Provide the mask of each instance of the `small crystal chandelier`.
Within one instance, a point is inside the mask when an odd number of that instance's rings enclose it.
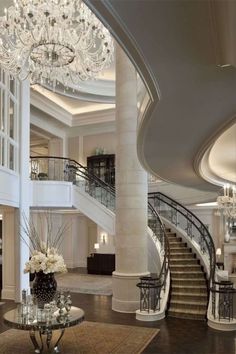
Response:
[[[21,80],[29,78],[32,84],[50,85],[54,90],[56,85],[63,84],[65,87],[78,85],[81,80],[95,79],[101,71],[109,66],[113,60],[114,48],[113,42],[109,32],[97,18],[81,0],[14,0],[14,5],[5,10],[5,16],[0,17],[0,65],[12,75],[17,77]]]
[[[236,186],[227,184],[228,185],[224,185],[223,191],[224,189],[224,195],[222,196],[218,196],[217,201],[218,208],[217,215],[221,215],[221,211],[223,214],[223,215],[229,218],[236,219]]]

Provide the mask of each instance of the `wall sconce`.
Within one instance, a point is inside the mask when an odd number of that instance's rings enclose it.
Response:
[[[97,250],[98,250],[100,246],[99,247],[99,243],[95,243],[94,245],[94,249]]]
[[[102,232],[100,237],[101,241],[102,244],[106,244],[108,239],[108,236],[106,232]]]
[[[216,253],[216,255],[219,262],[220,257],[222,253],[221,250],[221,248],[217,248]]]

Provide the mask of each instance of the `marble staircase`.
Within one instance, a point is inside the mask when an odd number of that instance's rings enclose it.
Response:
[[[170,249],[170,260],[171,282],[170,304],[168,312],[168,316],[181,318],[196,319],[203,320],[206,318],[208,295],[207,294],[207,286],[205,274],[196,256],[183,240],[169,229],[166,230],[169,241]]]

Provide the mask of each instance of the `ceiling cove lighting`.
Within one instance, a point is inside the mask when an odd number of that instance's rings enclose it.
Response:
[[[224,193],[222,196],[218,196],[217,200],[217,204],[218,208],[217,215],[221,215],[222,212],[223,214],[223,215],[229,218],[236,219],[236,187],[235,185],[226,184],[223,188]]]
[[[113,41],[109,32],[97,18],[81,0],[14,0],[14,5],[4,10],[5,15],[0,18],[0,65],[11,74],[22,80],[29,78],[32,84],[50,85],[54,90],[57,85],[62,84],[66,87],[68,86],[73,87],[77,86],[81,80],[95,79],[101,71],[110,66],[113,59],[114,51]]]

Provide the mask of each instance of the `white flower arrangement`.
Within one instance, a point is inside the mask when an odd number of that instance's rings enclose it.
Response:
[[[63,257],[57,253],[56,249],[53,248],[49,249],[51,248],[47,249],[46,253],[42,253],[41,251],[34,250],[31,258],[25,265],[24,273],[36,273],[41,271],[46,274],[51,273],[63,273],[67,272],[67,270]]]
[[[62,237],[67,227],[66,225],[59,227],[56,233],[53,233],[53,229],[55,231],[52,224],[51,214],[47,212],[46,217],[47,233],[45,242],[42,240],[32,221],[24,219],[25,225],[22,229],[23,229],[25,236],[20,235],[23,241],[26,243],[30,250],[31,256],[30,260],[25,264],[24,273],[37,273],[42,271],[44,274],[53,273],[63,273],[68,272],[63,258],[58,252],[56,246],[59,247],[62,241]]]

